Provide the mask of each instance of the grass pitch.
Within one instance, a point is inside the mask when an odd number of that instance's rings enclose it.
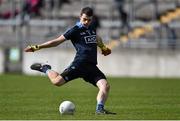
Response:
[[[139,119],[137,120],[166,119],[180,119],[180,79],[174,79],[144,78],[108,78],[109,82],[111,86],[111,91],[105,108],[109,110],[117,113],[117,115],[94,115],[96,104],[96,95],[98,90],[90,84],[79,79],[72,81],[61,87],[53,86],[50,82],[47,77],[41,76],[35,76],[13,75],[0,75],[0,120],[10,120],[14,119],[19,120],[27,120],[31,119],[36,120],[51,120],[70,119],[68,120],[76,119],[97,120],[99,119],[104,120],[106,119],[111,120],[115,119],[119,120],[123,119],[124,120]],[[58,109],[60,103],[65,100],[69,100],[75,103],[76,111],[74,115],[60,115]]]

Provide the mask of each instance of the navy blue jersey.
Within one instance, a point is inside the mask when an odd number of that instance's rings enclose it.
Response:
[[[97,48],[96,33],[95,29],[92,27],[91,26],[87,28],[83,26],[79,21],[77,24],[70,29],[68,30],[64,33],[64,37],[68,40],[72,40],[71,41],[75,48],[77,52],[73,62],[76,63],[82,62],[87,63],[97,64]]]

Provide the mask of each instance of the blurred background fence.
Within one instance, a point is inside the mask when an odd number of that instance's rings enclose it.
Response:
[[[45,62],[52,64],[54,70],[61,71],[71,62],[75,53],[70,42],[68,41],[56,48],[38,51],[37,53],[24,53],[22,49],[28,45],[41,43],[56,37],[61,34],[78,21],[80,11],[82,7],[87,6],[93,7],[95,12],[95,17],[94,21],[99,35],[101,35],[107,45],[112,48],[113,53],[108,57],[104,57],[98,54],[99,62],[99,67],[105,71],[108,75],[115,76],[142,76],[173,77],[180,77],[180,55],[179,51],[180,47],[180,0],[0,0],[0,65],[1,63],[0,71],[1,73],[12,72],[17,72],[29,74],[36,74],[30,70],[29,67],[33,62]]]

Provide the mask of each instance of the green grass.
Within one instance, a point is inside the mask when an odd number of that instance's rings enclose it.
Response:
[[[99,119],[103,120],[106,119],[110,120],[116,119],[121,120],[121,119],[125,120],[138,119],[136,120],[145,119],[149,120],[154,119],[176,119],[176,120],[180,119],[180,79],[173,79],[143,78],[108,78],[109,82],[111,85],[111,91],[108,100],[106,104],[106,108],[112,111],[117,113],[117,115],[107,115],[99,116],[94,114],[95,110],[97,89],[91,85],[81,80],[75,80],[61,87],[57,87],[52,85],[49,81],[47,77],[41,76],[35,76],[13,75],[0,75],[0,120],[8,119],[12,120],[13,119],[19,120],[29,119],[48,120],[52,119],[56,120],[63,119],[92,119],[96,120]],[[76,112],[74,116],[60,115],[58,111],[59,104],[64,100],[69,100],[74,102],[76,106]]]

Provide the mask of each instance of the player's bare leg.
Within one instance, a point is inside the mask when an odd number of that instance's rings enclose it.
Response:
[[[64,84],[65,82],[65,81],[60,74],[52,70],[47,70],[46,74],[47,74],[52,83],[53,84],[57,86],[60,86]]]
[[[99,91],[97,95],[97,102],[102,103],[104,104],[108,96],[109,90],[110,90],[110,86],[106,80],[104,79],[102,79],[97,82],[97,86],[99,89]]]
[[[97,101],[96,114],[115,114],[117,113],[113,113],[108,111],[104,109],[104,105],[108,97],[109,92],[110,88],[110,86],[106,80],[105,79],[101,79],[96,83],[98,84],[96,84],[99,89],[99,91],[97,95]]]
[[[46,64],[39,63],[35,63],[31,65],[31,69],[34,70],[42,72],[47,74],[52,83],[53,84],[57,86],[60,86],[64,84],[65,82],[65,81],[60,74],[52,70],[51,71],[51,66]]]

